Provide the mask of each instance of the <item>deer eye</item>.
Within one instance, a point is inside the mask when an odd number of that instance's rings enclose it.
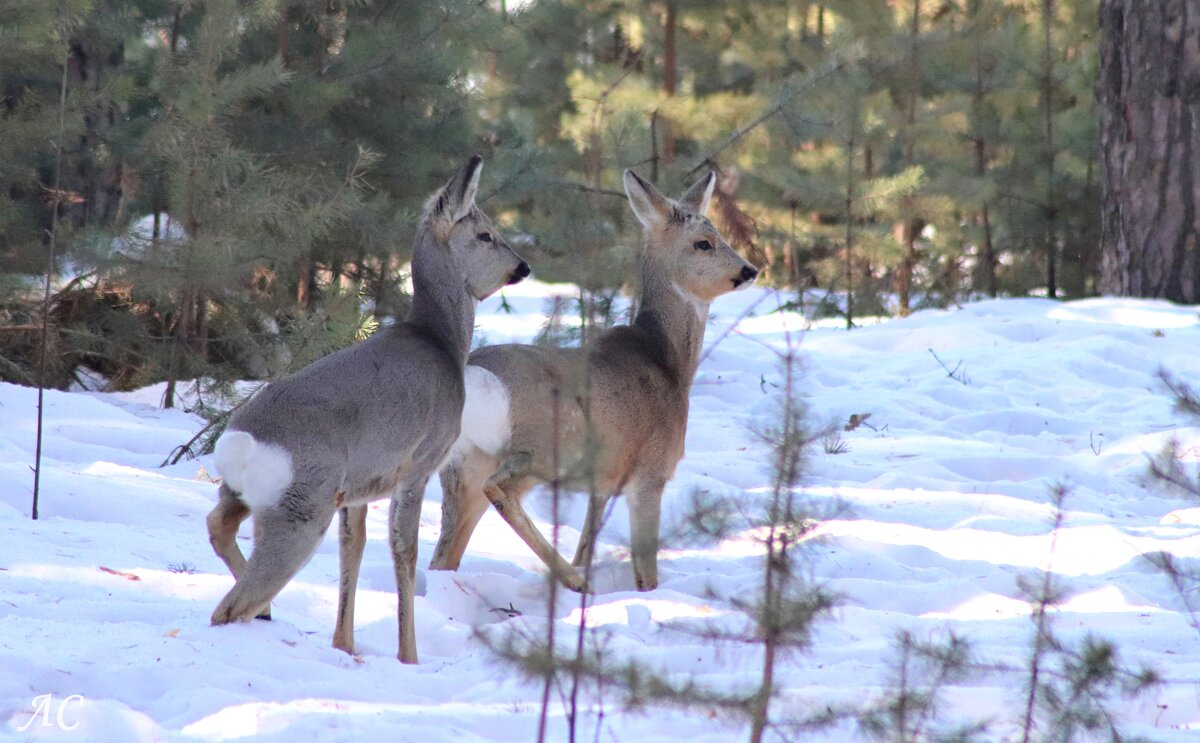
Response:
[[[694,248],[700,250],[705,251],[712,250],[713,247],[709,241],[705,240],[701,240],[694,243]]]
[[[477,237],[478,240],[486,243],[490,243],[493,239],[490,233],[483,232],[478,234]]]

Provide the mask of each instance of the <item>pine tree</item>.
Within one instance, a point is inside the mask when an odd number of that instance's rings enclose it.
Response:
[[[107,66],[105,58],[111,56],[116,23],[103,21],[117,9],[107,7],[95,8],[85,0],[57,5],[4,0],[0,5],[1,31],[4,43],[0,45],[0,73],[4,107],[0,115],[2,165],[0,169],[0,243],[7,271],[39,273],[45,265],[39,258],[50,221],[49,205],[57,201],[62,214],[72,223],[81,224],[80,214],[101,210],[88,179],[104,156],[90,153],[96,148],[94,130],[110,119],[97,114],[98,89],[110,81],[101,81],[97,66]],[[46,133],[57,131],[59,91],[65,67],[68,96],[65,118],[70,142],[64,142],[63,194],[51,194],[56,144]],[[123,14],[136,12],[130,3],[113,2]]]
[[[255,64],[278,63],[289,81],[257,96],[236,112],[232,136],[239,146],[253,152],[270,153],[274,167],[285,166],[305,179],[308,202],[345,188],[346,164],[356,162],[360,152],[369,153],[373,166],[361,174],[361,185],[369,195],[343,215],[340,229],[322,231],[286,266],[276,265],[277,279],[301,310],[314,308],[324,286],[363,284],[382,312],[401,313],[404,300],[394,290],[399,266],[407,259],[420,199],[443,178],[447,165],[483,148],[484,142],[473,136],[470,113],[474,107],[464,82],[472,61],[473,39],[486,39],[496,31],[495,16],[478,3],[462,1],[435,6],[422,2],[366,3],[347,0],[287,0],[274,20],[246,33],[243,58]]]
[[[60,383],[63,378],[59,338],[46,313],[43,285],[48,293],[58,259],[49,239],[58,215],[78,200],[62,185],[66,142],[80,136],[78,95],[67,86],[73,36],[86,19],[88,3],[34,4],[5,0],[0,3],[0,149],[0,379],[30,384]]]
[[[1003,222],[997,237],[1009,243],[1019,264],[1009,273],[1019,292],[1042,286],[1048,296],[1056,296],[1063,290],[1072,295],[1092,292],[1096,262],[1094,242],[1098,201],[1094,102],[1095,47],[1089,29],[1094,27],[1094,3],[1061,0],[1023,5],[1025,21],[1012,47],[1024,68],[1014,84],[999,95],[1016,103],[1006,114],[1002,135],[1008,149],[1005,165],[994,169]]]
[[[955,205],[963,214],[968,225],[961,238],[974,248],[974,254],[963,257],[973,262],[971,283],[976,290],[997,297],[1002,286],[1001,257],[1006,254],[1001,236],[995,167],[1008,148],[1003,123],[1013,107],[1003,94],[1014,86],[1023,60],[1012,50],[1019,49],[1019,15],[1012,6],[998,0],[972,0],[963,7],[958,23],[932,60],[932,74],[944,80],[946,95],[945,106],[952,136],[940,178],[940,192],[953,196]]]
[[[82,4],[70,36],[70,145],[64,154],[63,242],[73,268],[90,278],[55,300],[64,373],[80,362],[96,366],[119,387],[206,371],[209,363],[225,364],[237,375],[270,373],[259,359],[279,355],[281,339],[324,308],[319,293],[352,291],[365,284],[378,312],[403,311],[398,279],[420,198],[442,177],[446,162],[474,149],[470,95],[460,83],[472,62],[465,39],[477,37],[495,17],[467,0],[437,8],[422,3],[294,2],[239,3],[106,0]],[[1,122],[16,152],[0,176],[8,186],[0,213],[0,240],[9,270],[40,270],[45,225],[46,146],[36,134],[49,128],[33,115],[43,109],[62,64],[35,49],[46,41],[36,29],[54,27],[41,4],[19,4],[10,27],[23,43],[5,48],[21,60],[3,68],[8,115]],[[212,19],[218,13],[237,25],[216,31]]]
[[[242,63],[238,56],[246,34],[276,20],[272,3],[238,4],[231,0],[211,0],[205,4],[182,8],[173,20],[166,42],[147,49],[148,79],[146,91],[156,112],[147,124],[137,164],[143,185],[137,203],[153,215],[147,226],[130,231],[118,241],[118,250],[99,261],[109,281],[125,288],[134,303],[145,302],[162,309],[167,321],[144,374],[169,378],[166,406],[173,405],[174,380],[205,371],[210,324],[222,325],[227,334],[264,324],[252,298],[255,293],[270,292],[274,272],[295,264],[297,255],[340,223],[358,202],[359,178],[370,157],[338,164],[343,185],[337,189],[315,187],[302,169],[275,162],[237,145],[232,130],[242,107],[284,85],[288,78],[278,59],[256,64]]]

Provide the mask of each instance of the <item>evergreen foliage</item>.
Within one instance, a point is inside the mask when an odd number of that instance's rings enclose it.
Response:
[[[0,0],[0,86],[0,309],[7,324],[23,328],[37,312],[29,287],[46,257],[53,107],[64,63],[69,73],[63,189],[55,200],[63,220],[52,329],[51,382],[65,387],[83,364],[101,371],[115,388],[186,375],[268,376],[275,370],[254,360],[281,352],[295,318],[318,309],[336,289],[363,291],[378,316],[404,314],[402,280],[419,200],[465,152],[483,151],[501,184],[481,197],[545,278],[576,281],[581,329],[611,323],[611,298],[632,273],[639,231],[624,207],[620,173],[632,166],[669,190],[707,166],[720,172],[713,219],[778,285],[829,290],[828,311],[854,317],[950,304],[973,294],[1091,294],[1095,287],[1097,223],[1096,112],[1091,91],[1097,65],[1095,2],[881,0],[713,2],[384,2],[380,0],[66,0],[56,4]],[[30,333],[17,330],[0,334],[0,376],[28,382]]]
[[[1180,440],[1173,438],[1150,459],[1148,470],[1151,481],[1194,501],[1200,501],[1200,473],[1185,465],[1189,453]],[[1194,559],[1182,559],[1167,553],[1161,553],[1146,555],[1151,564],[1169,580],[1181,604],[1189,615],[1192,627],[1200,633],[1200,602],[1197,598],[1197,588],[1200,584],[1200,564]],[[1200,420],[1200,398],[1192,386],[1176,378],[1165,370],[1160,370],[1160,376],[1173,399],[1175,411],[1192,421]]]

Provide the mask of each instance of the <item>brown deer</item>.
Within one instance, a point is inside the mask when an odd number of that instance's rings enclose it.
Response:
[[[563,487],[592,493],[573,565],[588,565],[609,498],[620,493],[628,497],[634,578],[639,591],[656,588],[660,511],[662,493],[683,454],[691,384],[698,364],[711,300],[755,280],[758,272],[724,241],[706,216],[716,177],[710,172],[675,202],[631,171],[625,171],[624,185],[631,207],[645,229],[640,263],[641,297],[634,323],[605,330],[584,348],[552,348],[524,345],[500,345],[481,348],[471,354],[466,372],[467,392],[461,437],[440,472],[443,492],[442,530],[431,568],[457,570],[474,528],[490,503],[568,588],[583,589],[583,577],[560,556],[523,511],[522,499],[534,485],[558,479]]]
[[[365,542],[367,503],[390,495],[389,534],[398,594],[399,660],[417,663],[413,608],[419,518],[426,481],[445,459],[459,434],[464,395],[464,369],[472,337],[477,302],[506,284],[516,283],[529,274],[529,267],[496,232],[487,216],[474,205],[483,160],[475,155],[465,168],[430,198],[418,227],[412,264],[413,300],[407,319],[266,386],[233,414],[216,447],[216,465],[224,480],[208,523],[211,544],[237,579],[212,616],[213,625],[249,619],[268,611],[270,602],[311,557],[336,512],[340,511],[340,590],[333,646],[353,654],[354,595]],[[251,514],[254,518],[254,550],[247,561],[236,544],[237,527]]]

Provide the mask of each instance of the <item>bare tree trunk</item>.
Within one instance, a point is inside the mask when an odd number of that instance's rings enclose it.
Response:
[[[666,95],[673,96],[677,90],[676,34],[677,26],[677,0],[668,0],[666,6],[664,36],[664,69],[663,88]]]
[[[195,335],[192,340],[192,346],[201,360],[207,360],[208,342],[208,304],[207,299],[203,291],[198,291],[195,300],[194,316],[195,320]]]
[[[844,204],[845,232],[845,262],[846,284],[846,326],[848,330],[853,328],[853,299],[854,289],[853,242],[854,234],[853,230],[855,217],[853,208],[855,196],[854,167],[854,153],[856,142],[852,132],[846,146],[846,187]]]
[[[1163,298],[1186,303],[1200,303],[1197,204],[1200,199],[1200,94],[1200,0],[1181,0],[1172,3],[1102,0],[1100,14],[1102,33],[1099,85],[1102,173],[1101,291],[1110,294]]]
[[[119,75],[125,63],[125,50],[123,42],[116,42],[109,48],[89,49],[78,43],[71,43],[68,67],[70,72],[69,86],[88,94],[91,100],[82,109],[84,133],[77,141],[77,164],[64,177],[63,187],[78,196],[63,201],[63,217],[74,227],[89,225],[108,227],[120,218],[124,204],[123,197],[124,168],[120,149],[113,147],[109,132],[123,115],[117,103],[105,96],[106,89],[112,79]]]
[[[920,0],[913,0],[909,39],[907,94],[905,104],[905,123],[902,134],[904,142],[904,160],[906,168],[911,168],[915,163],[915,112],[920,90],[919,51],[920,17],[921,7]],[[917,221],[913,213],[915,201],[912,196],[905,196],[901,202],[903,257],[896,275],[896,287],[899,297],[899,314],[906,317],[911,311],[910,297],[914,272],[917,260],[916,239],[918,228]]]
[[[651,170],[651,182],[658,185],[659,165],[658,140],[657,130],[658,110],[652,112],[650,123],[650,138],[651,152],[650,156]]]
[[[994,250],[989,205],[985,200],[977,215],[977,223],[982,227],[982,243],[981,248],[985,288],[989,296],[995,298],[998,294],[996,271],[997,262]],[[981,137],[975,140],[976,174],[981,180],[987,173],[986,143]]]
[[[174,337],[168,371],[167,385],[164,395],[163,408],[169,409],[175,406],[177,384],[180,372],[181,357],[184,346],[187,342],[191,323],[190,315],[194,308],[192,292],[184,291],[180,299],[174,331]]]
[[[1057,201],[1053,115],[1053,91],[1054,61],[1052,41],[1052,31],[1054,20],[1054,0],[1042,0],[1043,37],[1044,41],[1042,99],[1045,137],[1043,159],[1046,169],[1046,190],[1044,208],[1044,242],[1047,264],[1047,291],[1050,298],[1057,297]]]
[[[800,42],[808,41],[809,33],[809,20],[811,8],[811,0],[799,0],[797,14],[799,21]]]
[[[972,115],[973,121],[976,176],[982,180],[988,173],[987,143],[983,130],[983,111],[987,90],[984,77],[985,65],[982,53],[980,31],[974,32],[975,46],[975,86],[972,97]],[[989,203],[984,201],[975,219],[982,229],[982,243],[981,248],[984,285],[989,296],[995,298],[998,294],[996,271],[997,262],[993,242]],[[982,13],[981,0],[973,0],[969,10],[971,22],[979,24]]]
[[[318,288],[315,261],[310,257],[306,257],[303,262],[297,284],[296,305],[300,308],[306,310],[312,309],[316,293]]]
[[[677,0],[667,0],[664,27],[664,66],[663,89],[667,96],[674,96],[677,90],[677,72],[676,35],[678,23],[677,16]],[[668,119],[664,119],[664,128],[663,159],[668,162],[674,160],[675,150],[675,137],[672,122]]]

